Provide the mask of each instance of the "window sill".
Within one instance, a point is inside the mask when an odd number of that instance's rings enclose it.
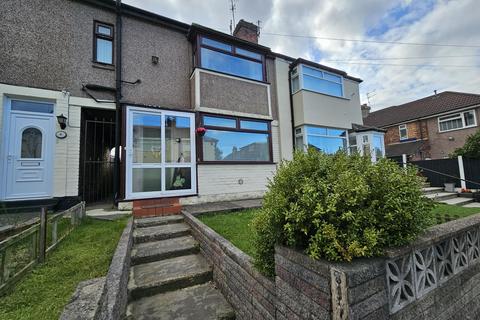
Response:
[[[111,64],[106,64],[93,61],[92,62],[92,67],[105,70],[114,71],[115,71],[115,65]]]
[[[441,131],[442,130],[440,130],[437,132],[441,134],[444,133],[448,133],[453,131],[457,131],[461,130],[474,128],[478,126],[476,124],[474,125],[468,126],[460,128],[453,129]]]

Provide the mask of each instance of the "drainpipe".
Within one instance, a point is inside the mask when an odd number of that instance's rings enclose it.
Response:
[[[116,93],[115,102],[116,106],[115,119],[115,149],[114,172],[114,204],[118,203],[120,187],[120,157],[121,123],[121,104],[120,102],[122,98],[121,84],[122,74],[122,30],[121,5],[121,0],[116,0],[116,54],[115,83]]]
[[[295,131],[294,118],[293,99],[292,93],[291,78],[291,65],[289,65],[288,77],[289,89],[290,110],[291,114],[292,140],[293,152],[295,152],[296,136]]]

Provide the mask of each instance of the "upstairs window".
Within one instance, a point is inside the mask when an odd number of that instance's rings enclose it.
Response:
[[[315,68],[303,65],[298,65],[292,72],[292,94],[301,89],[304,89],[320,93],[338,97],[344,97],[343,78],[342,76]]]
[[[439,118],[439,131],[444,132],[459,129],[472,127],[476,126],[476,119],[474,110],[464,112],[450,115]]]
[[[199,37],[200,67],[232,75],[260,81],[266,81],[264,69],[265,62],[264,55],[256,52],[244,49],[219,41],[204,37]]]
[[[113,50],[114,30],[112,25],[94,21],[94,50],[93,57],[95,62],[105,64],[113,64]]]
[[[404,140],[408,139],[408,132],[406,124],[401,124],[403,125],[399,125],[399,134],[400,140]]]

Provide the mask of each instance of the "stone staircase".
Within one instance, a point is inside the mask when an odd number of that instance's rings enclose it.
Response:
[[[444,191],[444,188],[439,187],[435,187],[425,186],[422,190],[425,196],[437,202],[445,204],[463,206],[467,205],[473,202],[473,198],[459,197],[456,192],[448,192]]]
[[[128,287],[129,303],[127,310],[126,319],[130,320],[179,319],[189,320],[212,319],[224,320],[235,319],[235,313],[218,289],[214,287],[212,280],[212,268],[200,253],[198,244],[192,236],[189,226],[183,222],[183,217],[179,215],[164,216],[135,219],[133,237],[134,243],[131,254],[131,269]]]

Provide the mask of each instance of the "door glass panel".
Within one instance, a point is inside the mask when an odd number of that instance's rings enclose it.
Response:
[[[132,174],[132,192],[146,192],[161,191],[161,168],[134,168]]]
[[[161,163],[161,115],[138,114],[134,114],[133,119],[133,163]]]
[[[180,168],[166,168],[166,190],[178,190],[191,189],[191,168],[185,167]]]
[[[190,118],[185,117],[173,116],[166,116],[165,119],[166,124],[165,125],[166,162],[173,163],[178,163],[191,162],[191,153],[190,122]]]
[[[41,158],[42,150],[42,134],[40,130],[35,128],[27,128],[22,132],[21,149],[21,158]]]
[[[11,102],[11,109],[17,111],[37,112],[42,113],[53,113],[54,109],[54,108],[53,104],[49,103],[42,103],[29,101],[13,100]]]

